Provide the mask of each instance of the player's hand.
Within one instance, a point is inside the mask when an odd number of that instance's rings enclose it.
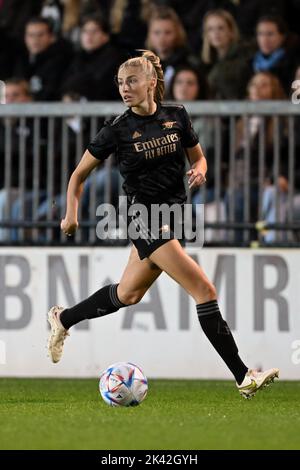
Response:
[[[200,186],[206,182],[206,180],[205,175],[195,169],[191,169],[186,173],[188,177],[189,176],[188,182],[189,188],[190,190],[192,187],[196,187]]]
[[[71,220],[67,218],[63,218],[61,222],[61,229],[67,236],[71,236],[74,235],[78,227],[78,221],[76,220]]]

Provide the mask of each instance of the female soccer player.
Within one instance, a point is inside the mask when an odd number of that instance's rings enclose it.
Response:
[[[175,203],[182,205],[186,198],[184,183],[185,153],[192,167],[187,173],[189,178],[189,187],[199,186],[204,183],[207,165],[199,143],[186,111],[182,105],[163,105],[164,81],[159,58],[150,51],[143,51],[143,56],[129,59],[120,66],[117,78],[120,95],[129,109],[120,116],[107,122],[90,144],[70,179],[67,194],[67,206],[66,215],[61,224],[62,231],[68,235],[73,235],[78,226],[77,211],[83,183],[93,169],[113,152],[117,154],[120,171],[124,179],[123,187],[130,204],[142,203],[148,208],[155,203],[171,205]],[[188,256],[172,229],[172,225],[160,227],[160,235],[154,238],[151,230],[145,234],[144,228],[150,218],[140,214],[142,218],[138,222],[144,235],[137,239],[131,238],[133,244],[128,263],[119,283],[105,286],[85,300],[70,308],[52,307],[47,315],[51,330],[48,345],[49,355],[53,363],[57,363],[61,359],[64,342],[70,328],[82,320],[100,317],[116,311],[123,307],[138,303],[163,270],[180,285],[194,298],[200,324],[207,337],[233,374],[240,393],[248,398],[254,395],[261,388],[278,377],[279,369],[271,369],[265,372],[259,372],[248,369],[239,356],[236,344],[227,324],[223,319],[218,306],[216,290],[203,271],[192,258]],[[163,236],[164,231],[169,231],[169,239]],[[136,219],[134,215],[128,218],[131,223]]]

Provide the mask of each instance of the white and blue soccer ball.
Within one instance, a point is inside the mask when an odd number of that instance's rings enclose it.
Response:
[[[100,393],[104,401],[111,406],[137,406],[145,399],[148,389],[148,384],[147,379],[140,368],[136,365],[128,362],[119,362],[108,367],[100,376],[99,387]]]

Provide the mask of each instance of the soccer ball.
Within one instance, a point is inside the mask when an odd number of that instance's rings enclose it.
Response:
[[[100,376],[99,387],[100,393],[104,401],[111,406],[137,406],[143,401],[147,394],[148,388],[148,384],[147,379],[139,367],[131,363],[119,362],[108,367]]]

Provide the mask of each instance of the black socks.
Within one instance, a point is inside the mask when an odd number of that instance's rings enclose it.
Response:
[[[238,354],[238,349],[230,330],[226,322],[222,317],[219,308],[217,300],[213,300],[205,303],[196,305],[199,322],[205,334],[218,353],[222,358],[235,377],[238,384],[242,382],[248,369],[244,363],[243,363]]]
[[[114,312],[125,306],[119,299],[117,293],[117,288],[118,284],[112,284],[103,287],[86,299],[71,308],[65,309],[60,316],[60,320],[65,329],[67,329],[85,319],[91,319],[109,314]]]
[[[220,313],[217,300],[211,301],[196,305],[199,321],[202,328],[207,337],[233,374],[238,384],[242,382],[248,369],[238,355],[238,349],[230,330],[226,322],[222,317]],[[60,316],[60,321],[66,330],[83,320],[101,317],[114,312],[125,306],[119,299],[117,293],[118,284],[112,284],[103,287],[89,297],[73,307],[64,310]]]

